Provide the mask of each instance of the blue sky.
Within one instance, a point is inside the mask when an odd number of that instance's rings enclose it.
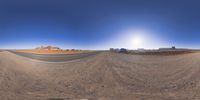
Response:
[[[200,9],[200,0],[0,0],[0,48],[11,48],[15,49],[26,48],[34,48],[41,45],[55,45],[64,48],[91,49],[106,49],[110,47],[123,47],[131,49],[140,48],[151,48],[168,47],[174,45],[178,47],[189,48],[200,48]]]

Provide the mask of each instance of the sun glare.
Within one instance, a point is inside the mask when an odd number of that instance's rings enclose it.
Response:
[[[150,48],[153,46],[150,44],[154,43],[155,38],[154,40],[153,35],[151,35],[151,31],[144,29],[130,29],[125,31],[122,33],[127,34],[123,36],[125,42],[121,45],[126,45],[127,47],[127,48],[131,49],[146,48]]]
[[[133,44],[137,46],[141,45],[142,41],[142,39],[138,37],[134,37],[136,38],[133,38]]]

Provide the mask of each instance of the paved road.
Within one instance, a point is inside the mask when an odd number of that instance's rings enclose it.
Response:
[[[0,48],[0,52],[2,52],[6,50],[1,50]]]
[[[47,54],[43,55],[45,54],[37,54],[27,53],[12,51],[8,51],[11,52],[17,55],[23,56],[28,58],[40,60],[44,61],[55,62],[62,62],[72,60],[79,59],[95,55],[101,52],[99,51],[86,53],[76,54],[52,54],[54,55]]]

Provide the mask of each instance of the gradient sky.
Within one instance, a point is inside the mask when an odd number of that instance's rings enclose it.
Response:
[[[169,47],[173,45],[183,48],[200,48],[200,0],[125,0],[0,0],[0,48],[11,48],[15,49],[28,48],[34,48],[43,45],[55,45],[64,48],[91,49],[106,49],[110,47],[123,47],[131,49],[140,48],[150,48]],[[140,45],[137,45],[132,42],[140,38]]]

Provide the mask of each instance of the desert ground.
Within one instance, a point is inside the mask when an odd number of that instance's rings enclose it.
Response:
[[[60,61],[47,60],[36,58],[7,51],[2,51],[0,54],[0,100],[76,100],[80,99],[85,100],[89,99],[90,100],[200,100],[200,52],[177,55],[161,56],[163,55],[135,55],[106,52],[100,52],[82,57],[79,59],[68,59]],[[51,56],[47,57],[51,59]]]

